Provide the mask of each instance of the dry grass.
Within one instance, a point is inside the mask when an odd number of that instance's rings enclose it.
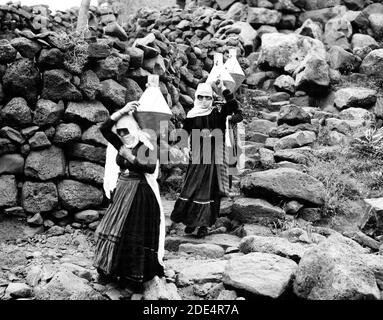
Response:
[[[66,69],[70,72],[78,75],[82,73],[85,65],[88,60],[88,44],[83,37],[75,32],[58,32],[56,38],[62,45],[65,49],[64,58],[64,65]]]
[[[341,147],[338,152],[324,155],[310,161],[308,173],[319,180],[324,184],[326,191],[326,202],[322,209],[323,216],[331,217],[337,215],[349,216],[354,215],[352,202],[357,202],[365,198],[383,197],[383,129],[377,130],[373,128],[366,131],[364,135],[360,137],[354,137],[351,142]],[[325,136],[321,139],[325,142]]]

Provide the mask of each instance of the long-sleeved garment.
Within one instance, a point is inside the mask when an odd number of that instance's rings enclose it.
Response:
[[[151,173],[155,172],[157,161],[156,152],[149,152],[148,148],[139,142],[132,150],[132,154],[136,156],[135,160],[131,162],[118,154],[115,160],[120,167],[121,171],[116,188],[112,195],[110,204],[96,231],[96,244],[94,264],[97,268],[107,274],[112,275],[141,284],[157,275],[162,276],[164,272],[163,268],[158,259],[158,251],[160,227],[160,208],[155,195],[145,178],[145,173]],[[100,130],[105,138],[119,151],[123,144],[120,138],[111,130],[116,121],[109,119],[101,125]],[[140,148],[144,148],[145,159],[139,156]],[[126,168],[130,172],[125,172]]]
[[[226,119],[231,114],[233,123],[241,122],[243,118],[238,102],[228,90],[224,90],[224,95],[226,102],[222,107],[220,112],[215,108],[209,115],[185,119],[183,128],[191,135],[191,156],[181,193],[175,204],[171,217],[174,222],[181,222],[190,227],[211,226],[215,221],[219,214],[221,196],[222,197],[226,195],[226,191],[224,185],[227,180],[227,171],[224,162],[224,138]],[[220,129],[221,135],[217,135],[207,138],[200,137],[199,141],[193,141],[193,129],[207,129],[211,132],[215,129]],[[210,145],[210,150],[204,146],[204,138]],[[216,146],[216,138],[219,142]],[[195,163],[197,159],[200,163]]]

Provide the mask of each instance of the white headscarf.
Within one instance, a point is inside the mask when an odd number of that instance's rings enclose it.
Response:
[[[156,168],[154,174],[145,173],[145,177],[148,183],[156,197],[160,210],[160,226],[158,252],[158,260],[161,265],[164,265],[163,261],[165,241],[165,216],[160,195],[157,179],[159,174],[159,161],[157,160]],[[106,196],[110,199],[111,192],[116,188],[118,178],[118,174],[120,170],[116,162],[116,158],[118,151],[109,143],[108,143],[106,155],[106,159],[104,177],[104,183],[103,185]],[[134,135],[137,139],[145,144],[150,150],[155,150],[150,140],[150,135],[140,129],[139,125],[131,114],[122,117],[111,130],[115,133],[117,129],[127,128],[130,134]]]
[[[212,112],[213,108],[213,91],[211,85],[207,83],[202,83],[198,85],[195,95],[194,106],[187,114],[187,118],[192,118],[196,117],[209,115]],[[199,101],[197,98],[198,95],[207,96],[211,96],[212,100],[210,102],[210,106],[206,108],[206,107],[203,106],[203,101]]]
[[[125,128],[129,130],[129,134],[130,134],[136,138],[137,142],[140,141],[151,150],[155,150],[153,145],[150,141],[150,135],[146,132],[142,131],[138,124],[131,113],[127,114],[129,115],[125,115],[118,120],[115,126],[115,129],[120,129]]]

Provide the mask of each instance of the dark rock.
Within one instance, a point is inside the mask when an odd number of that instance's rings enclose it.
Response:
[[[41,127],[52,125],[56,125],[60,121],[64,114],[64,104],[61,100],[57,103],[49,100],[39,99],[37,102],[33,120],[34,124],[35,124]]]
[[[65,70],[57,69],[52,69],[54,70],[45,71],[43,75],[44,84],[42,93],[41,98],[54,101],[64,100],[65,101],[78,101],[82,99],[82,96],[79,90],[71,83],[72,77],[70,73]]]
[[[16,147],[10,140],[6,138],[1,138],[0,136],[0,155],[8,153],[11,153],[16,151]]]
[[[108,142],[104,137],[100,131],[99,126],[100,125],[94,125],[87,129],[82,135],[81,140],[85,143],[91,144],[97,146],[102,146],[106,147],[108,143]]]
[[[0,136],[1,138],[5,138],[17,143],[17,144],[21,144],[25,141],[21,134],[16,130],[10,127],[7,126],[0,129]]]
[[[38,150],[50,147],[51,145],[51,144],[44,132],[40,131],[37,131],[34,136],[29,139],[29,144],[31,148],[31,150]]]
[[[17,154],[8,154],[0,156],[0,175],[5,173],[10,174],[15,174],[15,175],[23,173],[24,167],[24,159],[21,155]]]
[[[103,184],[104,174],[104,167],[90,162],[76,161],[69,161],[69,172],[70,176],[74,179],[82,182],[94,184],[101,185]]]
[[[122,58],[114,56],[108,56],[106,59],[98,61],[95,69],[95,73],[96,73],[100,80],[111,79],[119,79],[119,78],[124,76],[128,70],[129,66],[129,61],[124,61]]]
[[[134,101],[139,100],[139,99],[143,93],[143,91],[139,85],[135,81],[131,79],[126,77],[125,79],[124,77],[120,83],[120,84],[126,88],[126,102]]]
[[[52,146],[51,148],[38,151],[32,151],[27,157],[24,170],[25,176],[39,179],[43,181],[58,177],[65,175],[65,159],[64,152],[59,148]]]
[[[232,206],[230,218],[238,221],[242,223],[254,223],[259,222],[260,218],[266,218],[270,221],[284,218],[285,212],[279,207],[275,206],[271,204],[265,200],[261,199],[245,198],[241,198],[236,200]]]
[[[101,164],[105,164],[106,151],[106,147],[96,147],[91,145],[80,143],[75,143],[71,148],[71,155],[75,158],[83,160],[95,162]]]
[[[100,100],[112,110],[115,109],[119,109],[123,107],[125,105],[126,101],[126,88],[121,85],[112,79],[108,79],[101,82],[100,98]]]
[[[34,41],[30,40],[26,38],[21,37],[19,38],[15,38],[11,40],[11,44],[22,56],[30,59],[34,59],[35,56],[40,52],[41,48],[40,44]]]
[[[301,108],[294,105],[285,105],[287,106],[282,106],[280,111],[279,114],[278,121],[278,125],[287,124],[287,125],[291,125],[293,126],[302,123],[309,123],[311,122],[311,118],[309,114]]]
[[[42,49],[39,56],[37,60],[38,66],[39,64],[40,69],[44,70],[49,69],[55,69],[63,67],[64,55],[61,50],[60,50],[56,48],[51,48],[53,49]]]
[[[59,198],[61,205],[65,208],[69,210],[79,210],[86,209],[93,206],[93,207],[98,206],[102,203],[103,197],[103,192],[97,188],[83,183],[72,180],[64,180],[58,183],[58,188]]]
[[[24,127],[32,123],[32,117],[30,108],[29,108],[25,99],[20,97],[11,99],[5,107],[0,110],[0,115],[4,122],[15,125],[20,127]]]
[[[91,70],[87,70],[81,75],[81,79],[79,88],[80,88],[84,96],[85,97],[90,100],[94,100],[96,97],[97,92],[99,91],[101,86],[100,83],[99,79],[95,73]]]
[[[8,40],[4,39],[1,39],[0,42],[0,64],[5,64],[13,62],[16,58],[17,52],[15,48],[10,44]]]
[[[293,169],[274,169],[266,171],[251,173],[241,180],[241,189],[247,197],[261,197],[265,199],[273,199],[275,202],[277,198],[284,198],[301,201],[304,203],[311,203],[317,206],[323,205],[325,200],[325,189],[322,183],[316,179],[306,174]]]
[[[91,123],[93,124],[101,122],[107,120],[109,116],[109,112],[101,102],[95,100],[95,101],[71,102],[68,105],[65,112],[65,119],[70,121]]]
[[[88,57],[90,58],[101,59],[106,58],[110,55],[111,51],[111,49],[107,41],[104,41],[100,39],[96,42],[89,43],[88,48]]]
[[[0,207],[12,207],[17,205],[17,195],[18,193],[16,181],[15,177],[12,175],[1,175],[0,178]]]
[[[48,212],[56,208],[58,204],[58,194],[57,189],[55,184],[51,182],[42,183],[38,182],[32,182],[28,181],[23,184],[22,190],[22,194],[21,199],[22,205],[27,212],[33,213]]]
[[[40,73],[32,61],[28,59],[20,59],[11,64],[7,69],[5,74],[3,77],[3,84],[5,92],[12,96],[16,96],[25,98],[29,102],[35,102],[39,93],[41,82]]]

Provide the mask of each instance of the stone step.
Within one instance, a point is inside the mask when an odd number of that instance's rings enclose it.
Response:
[[[234,235],[226,234],[212,234],[214,235],[209,235],[203,238],[197,238],[191,235],[179,236],[167,236],[165,240],[165,249],[169,251],[178,251],[180,244],[186,243],[197,244],[213,244],[221,246],[225,250],[230,247],[237,247],[242,239]]]

